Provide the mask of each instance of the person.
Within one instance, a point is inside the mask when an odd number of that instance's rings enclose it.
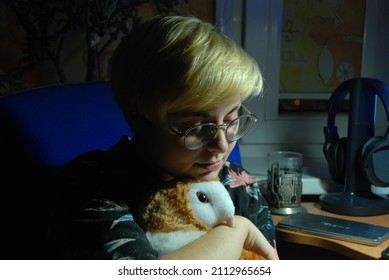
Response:
[[[190,16],[157,16],[140,24],[121,40],[112,57],[110,68],[110,79],[113,94],[135,136],[131,139],[126,135],[106,151],[98,150],[87,152],[67,164],[56,177],[56,198],[53,207],[51,238],[54,258],[81,259],[238,259],[243,248],[257,252],[267,259],[278,259],[275,243],[275,233],[270,211],[254,177],[240,166],[228,160],[228,156],[236,144],[250,129],[257,119],[242,102],[261,93],[263,81],[258,65],[246,52],[231,39],[216,31],[211,24]],[[236,207],[235,228],[221,224],[187,245],[171,253],[160,255],[152,248],[137,220],[142,202],[152,188],[170,180],[179,180],[184,178],[207,180],[218,178],[225,185]]]

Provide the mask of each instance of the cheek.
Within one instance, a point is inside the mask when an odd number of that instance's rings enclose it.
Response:
[[[196,163],[197,157],[197,153],[190,152],[185,148],[179,148],[177,145],[170,148],[171,149],[166,149],[164,153],[160,155],[159,161],[159,165],[162,167],[162,171],[174,177],[193,177],[197,174],[194,171],[194,163]]]
[[[158,163],[165,168],[170,170],[179,168],[179,169],[187,167],[193,161],[196,156],[196,153],[189,151],[183,144],[180,138],[176,137],[164,137],[160,135],[159,136],[155,136],[157,140],[149,145],[152,150],[152,155]]]
[[[167,147],[165,152],[163,156],[165,164],[176,169],[184,169],[195,161],[196,155],[199,153],[190,151],[183,145],[180,145],[180,143],[168,143],[171,144]]]
[[[231,153],[235,146],[237,142],[233,142],[235,143],[230,143],[228,146],[228,147],[225,158],[224,157],[225,161]]]

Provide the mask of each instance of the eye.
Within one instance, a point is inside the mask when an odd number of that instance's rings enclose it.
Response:
[[[209,201],[207,195],[201,192],[197,192],[196,194],[200,202],[204,203],[208,203]]]

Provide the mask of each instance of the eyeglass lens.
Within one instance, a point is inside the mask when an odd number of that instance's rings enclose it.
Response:
[[[219,128],[225,129],[226,136],[229,141],[234,141],[238,140],[248,133],[251,127],[255,121],[255,117],[251,115],[245,115],[239,117],[231,122],[227,126],[223,125],[218,126],[212,123],[204,124],[194,127],[185,133],[185,144],[188,149],[195,150],[200,148],[211,142],[214,138]]]

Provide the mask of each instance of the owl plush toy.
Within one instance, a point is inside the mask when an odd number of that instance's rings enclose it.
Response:
[[[155,190],[147,200],[143,209],[142,214],[141,221],[146,232],[146,235],[153,248],[161,254],[165,254],[174,251],[200,237],[214,227],[223,223],[233,227],[234,225],[234,216],[235,208],[228,192],[219,180],[205,181],[185,180],[172,183],[169,185]],[[264,259],[255,253],[243,250],[241,259]]]

